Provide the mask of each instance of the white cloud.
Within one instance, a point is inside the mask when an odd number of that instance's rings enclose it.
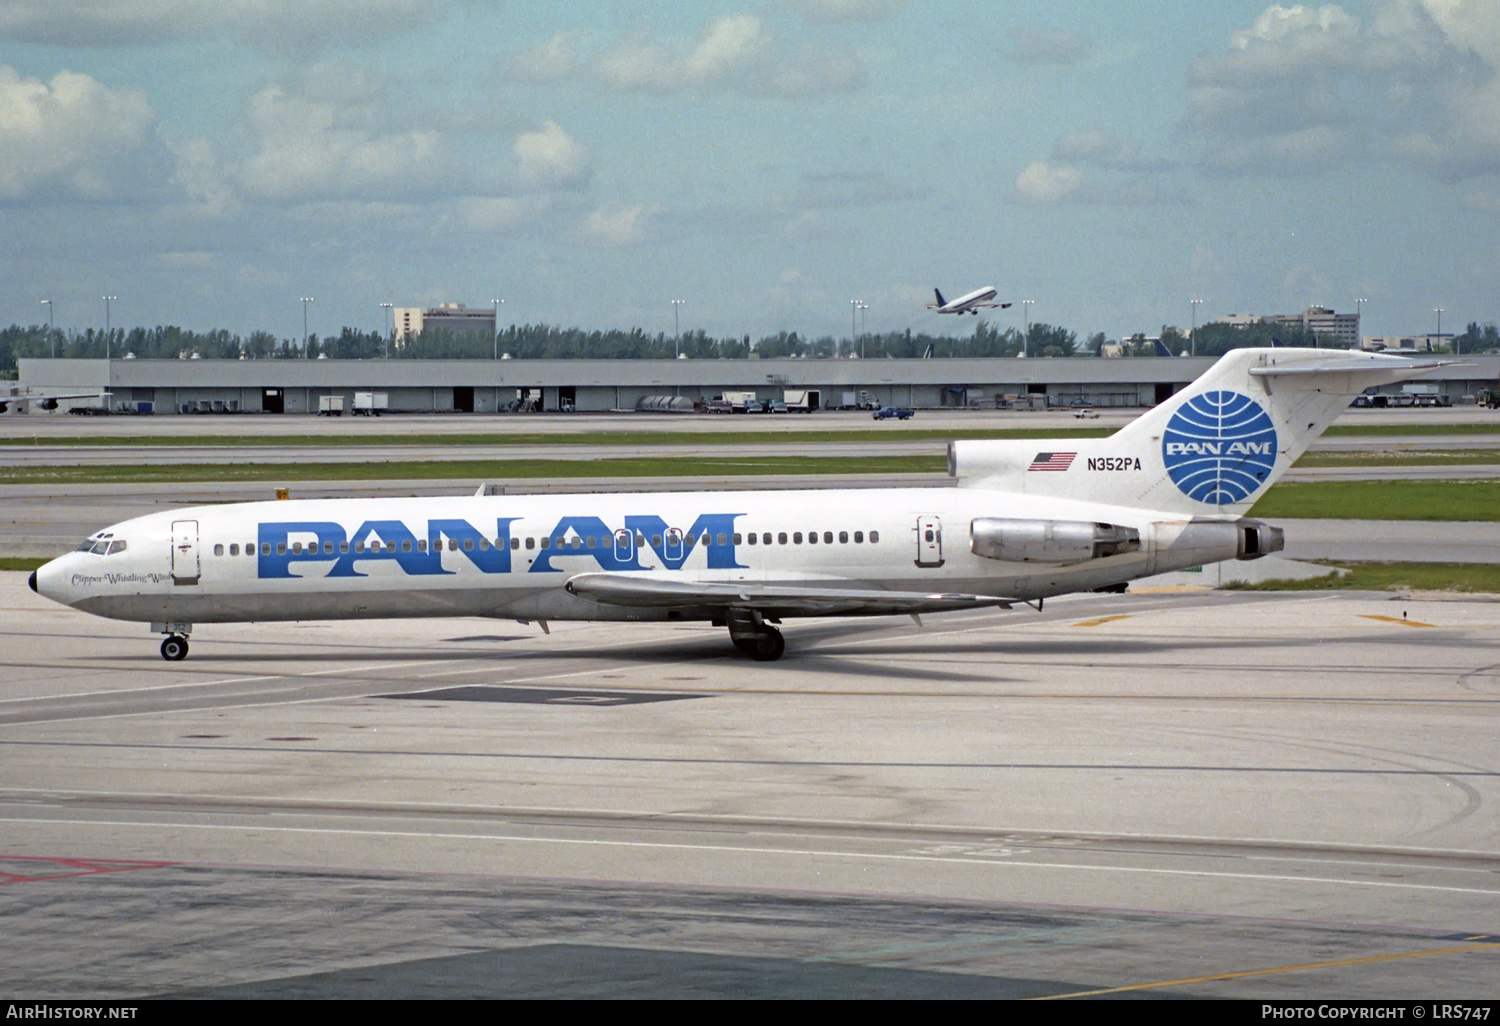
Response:
[[[1015,190],[1017,197],[1024,201],[1045,204],[1056,203],[1078,190],[1083,183],[1083,176],[1076,168],[1037,161],[1030,164],[1020,173],[1015,182]]]
[[[1142,157],[1136,144],[1102,131],[1076,131],[1063,134],[1054,145],[1051,155],[1054,161],[1069,163],[1083,163],[1106,169],[1129,171],[1164,171],[1171,168],[1170,162]]]
[[[1500,171],[1500,5],[1472,0],[1376,0],[1368,25],[1338,6],[1271,5],[1247,28],[1231,35],[1226,52],[1198,59],[1191,69],[1184,126],[1202,143],[1204,169],[1229,174],[1294,174],[1319,172],[1362,160],[1401,159],[1447,179],[1456,179]]]
[[[121,46],[229,36],[267,51],[308,53],[334,41],[356,41],[409,32],[414,26],[439,18],[457,0],[66,0],[0,0],[0,39],[68,46]]]
[[[546,189],[575,186],[586,180],[590,172],[588,151],[573,139],[554,121],[547,119],[539,130],[521,133],[515,141],[514,149],[518,162],[518,182],[524,189]]]
[[[752,96],[803,97],[859,89],[866,83],[863,65],[851,51],[805,48],[788,53],[759,16],[730,13],[708,23],[691,49],[655,39],[649,29],[641,29],[594,63],[594,72],[610,90],[666,94],[688,89],[737,91]]]
[[[393,196],[431,191],[454,176],[454,162],[442,138],[432,130],[385,134],[363,124],[368,112],[356,107],[354,117],[345,117],[345,109],[338,104],[292,95],[273,85],[254,95],[250,105],[250,119],[260,139],[260,152],[239,168],[239,180],[246,191],[264,199],[291,200],[353,196]]]
[[[237,210],[238,206],[228,172],[220,163],[211,144],[206,139],[196,138],[171,148],[177,164],[171,181],[186,193],[192,205],[193,212],[201,216],[220,216]]]
[[[585,221],[584,234],[599,244],[607,246],[623,246],[639,243],[647,237],[649,220],[653,212],[641,203],[606,208],[602,207],[593,211]]]
[[[908,0],[794,0],[794,5],[800,9],[809,21],[825,23],[883,20],[895,16],[906,8]]]
[[[1071,64],[1080,62],[1088,56],[1092,48],[1090,41],[1078,33],[1046,26],[1031,25],[1018,28],[1010,33],[1005,53],[1010,59],[1019,63],[1036,64]]]
[[[577,63],[573,48],[578,33],[563,32],[515,56],[511,61],[508,69],[511,77],[519,81],[538,84],[550,83],[566,77],[574,71]]]
[[[63,71],[46,83],[34,78],[22,79],[13,67],[0,64],[0,198],[17,199],[45,191],[92,199],[113,198],[122,192],[122,163],[145,146],[156,117],[143,92],[129,89],[113,90],[87,75]]]

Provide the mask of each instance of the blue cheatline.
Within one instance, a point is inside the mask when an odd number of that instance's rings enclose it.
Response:
[[[1163,459],[1170,478],[1185,495],[1204,504],[1219,505],[1240,503],[1261,487],[1273,469],[1277,454],[1277,434],[1269,415],[1255,400],[1232,391],[1211,391],[1191,398],[1174,413],[1163,435]]]

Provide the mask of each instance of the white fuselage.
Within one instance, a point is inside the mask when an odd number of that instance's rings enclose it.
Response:
[[[428,616],[483,616],[522,619],[643,620],[710,618],[687,600],[674,608],[615,605],[576,596],[563,587],[573,576],[602,572],[642,580],[785,585],[906,592],[966,592],[1025,600],[1117,584],[1154,573],[1236,556],[1230,524],[1188,526],[1193,517],[1040,496],[1010,494],[975,488],[589,494],[276,501],[190,508],[129,520],[95,536],[110,543],[59,557],[37,571],[36,590],[49,598],[101,616],[134,621],[200,623]],[[1140,550],[1069,565],[1000,561],[971,552],[971,522],[996,517],[1074,522],[1097,521],[1137,529],[1142,539]]]

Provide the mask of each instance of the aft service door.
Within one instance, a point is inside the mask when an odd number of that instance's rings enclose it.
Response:
[[[931,568],[941,567],[944,562],[942,554],[942,536],[940,518],[933,516],[919,517],[917,528],[917,557],[915,562],[918,567]]]
[[[172,528],[172,545],[171,572],[174,583],[180,585],[190,585],[199,583],[200,567],[198,543],[198,524],[196,520],[173,521]]]

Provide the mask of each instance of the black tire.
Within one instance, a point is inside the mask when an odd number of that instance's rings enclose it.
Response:
[[[189,648],[187,639],[180,636],[173,635],[164,640],[161,646],[161,654],[164,659],[170,661],[180,661],[186,658]]]
[[[766,633],[759,636],[754,642],[750,653],[753,659],[766,662],[779,660],[785,652],[785,642],[781,632],[769,628]]]

